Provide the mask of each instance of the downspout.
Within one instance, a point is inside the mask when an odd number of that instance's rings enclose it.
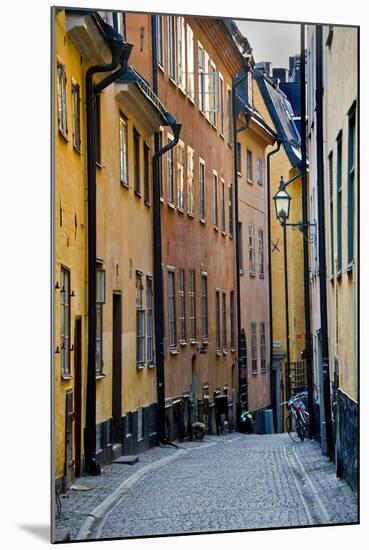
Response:
[[[235,236],[236,258],[236,285],[237,307],[237,349],[238,355],[237,359],[238,369],[238,386],[239,398],[237,420],[237,426],[239,427],[240,417],[240,413],[247,409],[248,405],[248,390],[247,369],[246,372],[246,394],[245,401],[241,402],[241,354],[241,304],[240,281],[240,248],[239,225],[238,190],[238,169],[237,138],[238,132],[237,125],[236,102],[236,95],[237,89],[247,78],[248,71],[244,76],[237,81],[233,76],[232,89],[232,117],[233,121],[234,175],[235,209]],[[249,120],[246,116],[246,124],[239,129],[241,131],[247,128],[249,124]],[[247,365],[247,360],[245,360],[245,369]]]
[[[305,25],[301,23],[300,33],[301,78],[300,86],[301,102],[301,152],[302,160],[301,165],[302,193],[303,235],[304,282],[305,325],[305,336],[306,354],[307,374],[308,396],[308,410],[310,417],[310,429],[313,436],[315,432],[313,397],[313,375],[312,352],[311,330],[310,311],[310,293],[309,270],[308,230],[308,193],[306,171],[306,99],[305,76]]]
[[[96,368],[95,364],[96,356],[96,112],[96,93],[100,92],[122,74],[126,70],[128,58],[132,49],[132,45],[124,43],[123,40],[111,40],[109,44],[112,55],[112,61],[107,64],[100,64],[89,67],[86,73],[87,137],[88,223],[88,339],[87,366],[86,409],[85,444],[85,464],[86,472],[92,475],[97,475],[101,473],[100,465],[96,461]],[[108,76],[95,86],[92,79],[95,74],[110,71],[116,71]]]
[[[167,113],[167,121],[173,132],[174,140],[160,149],[160,134],[155,131],[154,138],[155,152],[152,158],[153,174],[153,225],[154,247],[154,305],[155,339],[156,370],[157,382],[158,416],[158,438],[160,443],[169,443],[166,433],[165,424],[165,382],[164,359],[164,305],[163,282],[162,255],[161,212],[160,191],[162,174],[160,168],[160,159],[164,154],[177,145],[179,138],[182,125],[177,123],[173,117]],[[158,97],[157,41],[157,15],[151,15],[152,55],[153,91]]]
[[[165,427],[165,383],[164,360],[164,306],[163,283],[162,254],[161,219],[159,158],[178,144],[182,124],[177,124],[173,118],[169,123],[174,135],[174,140],[155,152],[152,158],[153,166],[153,222],[154,244],[154,308],[155,330],[156,367],[157,381],[158,415],[158,434],[159,442],[164,443],[168,443]]]
[[[324,163],[323,140],[323,107],[322,103],[323,99],[322,34],[322,26],[317,24],[316,29],[316,111],[317,133],[316,149],[317,159],[317,184],[319,241],[318,242],[319,266],[320,306],[321,327],[322,341],[322,362],[324,414],[327,455],[332,459],[333,449],[332,422],[331,410],[330,387],[329,358],[327,307],[326,271],[325,212],[324,187]]]
[[[270,373],[272,372],[273,364],[273,317],[272,294],[272,272],[271,249],[271,201],[270,178],[270,166],[271,156],[275,154],[280,150],[281,142],[277,138],[277,147],[267,154],[267,223],[268,225],[267,230],[268,240],[267,238],[268,246],[268,284],[269,306],[269,319],[270,341]],[[277,426],[277,413],[274,400],[273,399],[274,394],[272,384],[272,378],[270,375],[270,387],[271,403],[273,411],[274,425]]]

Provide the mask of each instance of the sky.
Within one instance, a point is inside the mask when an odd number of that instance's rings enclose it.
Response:
[[[245,21],[236,20],[236,22],[240,30],[247,38],[253,50],[253,55],[256,63],[263,61],[271,61],[274,67],[284,67],[288,68],[289,62],[289,57],[300,52],[300,25],[296,24],[287,24],[263,22]]]

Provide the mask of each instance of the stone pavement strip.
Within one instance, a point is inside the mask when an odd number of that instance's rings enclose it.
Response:
[[[90,487],[89,491],[70,491],[62,500],[62,515],[56,522],[56,527],[69,529],[71,540],[146,536],[164,534],[196,533],[214,531],[310,525],[321,525],[357,522],[357,499],[345,481],[336,478],[334,465],[322,455],[318,444],[312,440],[294,445],[287,434],[265,435],[249,435],[234,433],[221,436],[206,436],[203,442],[183,442],[178,447],[157,447],[140,455],[140,461],[132,466],[113,464],[105,468],[101,477],[81,477],[75,482]]]

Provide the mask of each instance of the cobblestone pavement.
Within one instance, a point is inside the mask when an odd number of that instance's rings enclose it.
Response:
[[[105,538],[227,530],[342,523],[355,523],[357,519],[357,505],[355,496],[345,481],[336,478],[333,464],[321,454],[319,445],[314,440],[294,445],[287,434],[267,435],[247,435],[235,433],[222,436],[207,436],[203,442],[188,442],[180,444],[180,448],[156,448],[140,455],[140,462],[133,466],[111,465],[97,478],[80,478],[77,482],[93,487],[90,492],[69,492],[69,498],[62,499],[62,515],[56,526],[71,529],[71,538]]]

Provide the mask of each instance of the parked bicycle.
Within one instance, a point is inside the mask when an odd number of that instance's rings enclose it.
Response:
[[[303,441],[306,437],[310,437],[309,414],[306,409],[303,399],[307,396],[306,392],[302,392],[292,397],[287,401],[283,402],[281,406],[286,404],[288,409],[288,415],[286,419],[286,429],[292,440],[297,443]]]

